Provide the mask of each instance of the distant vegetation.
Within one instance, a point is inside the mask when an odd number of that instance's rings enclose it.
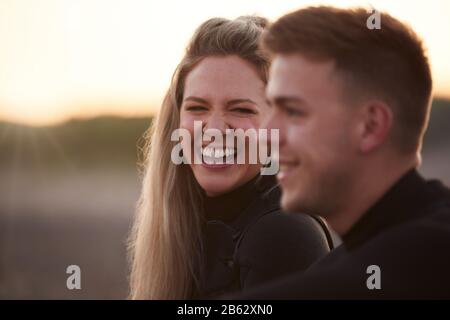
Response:
[[[29,167],[35,165],[56,169],[67,164],[81,168],[96,166],[114,166],[118,165],[134,167],[138,159],[138,145],[143,145],[143,135],[151,123],[151,118],[101,117],[87,120],[72,120],[60,125],[44,127],[36,127],[0,122],[0,167],[10,165],[16,155],[20,154],[21,166]]]
[[[60,125],[44,127],[33,127],[15,124],[0,122],[0,167],[11,164],[12,157],[18,153],[22,154],[21,159],[23,165],[30,165],[38,161],[40,165],[56,167],[64,163],[64,158],[77,167],[107,166],[122,165],[131,167],[137,163],[138,145],[143,146],[142,136],[151,123],[151,118],[101,117],[87,120],[72,120]],[[433,103],[430,124],[425,137],[424,151],[447,146],[450,135],[450,100],[436,99]]]
[[[425,153],[430,149],[442,148],[446,149],[450,149],[450,141],[449,143],[450,135],[450,100],[440,99],[435,99],[433,102],[432,109],[429,126],[425,136],[423,149]]]

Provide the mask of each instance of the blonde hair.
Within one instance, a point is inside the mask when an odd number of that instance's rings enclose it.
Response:
[[[185,77],[203,57],[214,55],[237,55],[255,66],[266,83],[269,63],[267,56],[259,49],[258,45],[262,32],[268,23],[263,17],[245,16],[232,20],[214,18],[205,22],[197,29],[186,50],[185,55],[173,75],[171,85],[163,101],[160,112],[145,137],[143,183],[134,223],[129,240],[129,255],[131,267],[130,284],[130,299],[183,299],[192,297],[198,284],[196,276],[196,268],[201,259],[202,192],[188,165],[175,165],[171,160],[171,150],[176,143],[170,140],[172,132],[179,127],[179,110],[183,97]]]

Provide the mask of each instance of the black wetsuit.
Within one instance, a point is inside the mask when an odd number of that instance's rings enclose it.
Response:
[[[205,197],[204,209],[206,219],[204,227],[203,248],[203,255],[204,259],[199,268],[200,287],[193,298],[212,298],[216,296],[237,291],[243,291],[284,275],[306,269],[314,262],[326,255],[329,251],[331,246],[328,231],[324,225],[318,222],[317,218],[305,215],[288,215],[281,212],[279,203],[281,192],[273,176],[262,176],[252,180],[244,185],[229,193],[216,197]]]
[[[373,299],[379,298],[383,299],[450,298],[450,190],[437,181],[426,181],[414,169],[404,176],[374,205],[364,215],[343,238],[343,244],[305,272],[291,276],[235,298],[250,299],[358,299],[362,298]]]

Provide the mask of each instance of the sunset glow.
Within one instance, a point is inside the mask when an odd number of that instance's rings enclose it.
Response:
[[[344,7],[357,5],[386,11],[411,25],[424,40],[429,50],[435,84],[435,95],[450,98],[450,15],[450,2],[444,0],[414,1],[405,2],[395,1],[281,1],[188,1],[110,0],[0,0],[0,119],[37,125],[48,124],[63,121],[72,117],[89,117],[105,114],[128,116],[149,115],[156,112],[170,80],[172,74],[194,29],[204,20],[216,16],[231,18],[246,14],[260,14],[273,20],[285,13],[308,5],[329,4]]]

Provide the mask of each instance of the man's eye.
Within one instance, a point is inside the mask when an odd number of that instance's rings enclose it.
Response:
[[[235,108],[231,110],[234,112],[236,112],[244,114],[253,114],[257,113],[253,110],[248,108],[244,108],[240,107],[241,108]]]
[[[290,116],[300,116],[304,115],[304,112],[301,111],[294,108],[285,106],[284,109],[287,115]]]
[[[203,111],[207,110],[207,108],[203,106],[190,106],[186,107],[186,110],[191,111]]]

